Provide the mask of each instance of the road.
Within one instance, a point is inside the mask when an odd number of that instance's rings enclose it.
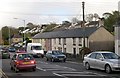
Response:
[[[35,72],[29,71],[20,71],[19,73],[15,73],[15,72],[10,70],[10,59],[3,59],[2,62],[2,69],[4,73],[9,77],[7,78],[78,78],[76,77],[80,78],[78,77],[83,78],[120,78],[120,72],[114,72],[111,74],[107,74],[103,71],[97,70],[91,69],[93,70],[86,70],[83,65],[82,63],[73,62],[69,61],[64,62],[66,63],[62,62],[49,62],[47,61],[43,58],[36,58],[37,62],[37,70]]]

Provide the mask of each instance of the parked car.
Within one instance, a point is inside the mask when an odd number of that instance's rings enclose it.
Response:
[[[11,70],[14,70],[16,73],[19,72],[19,71],[24,69],[29,70],[35,71],[36,69],[36,61],[31,54],[25,53],[16,53],[12,58],[10,62]]]
[[[57,61],[61,61],[65,62],[66,60],[66,55],[63,54],[63,52],[55,50],[51,50],[53,51],[47,51],[46,55],[46,59],[47,61],[50,60],[52,62]]]
[[[15,52],[17,50],[13,47],[9,47],[8,51],[11,52]]]
[[[2,57],[2,59],[9,59],[10,57],[10,53],[7,51],[1,51]]]
[[[26,53],[26,52],[25,48],[20,48],[15,52],[20,53]]]
[[[1,47],[0,50],[1,52],[8,51],[8,48],[6,47]]]
[[[120,57],[116,54],[112,52],[100,51],[96,52],[93,52],[89,54],[84,57],[84,61],[83,62],[86,69],[95,68],[96,69],[105,70],[106,73],[111,73],[113,71],[120,71]]]

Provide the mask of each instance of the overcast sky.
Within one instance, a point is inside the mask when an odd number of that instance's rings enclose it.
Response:
[[[19,26],[23,26],[24,24],[23,20],[25,20],[26,24],[29,22],[32,22],[34,24],[48,23],[53,22],[60,23],[65,20],[71,21],[70,20],[74,17],[75,17],[79,19],[83,18],[82,17],[82,1],[86,2],[85,3],[85,14],[88,14],[93,13],[91,14],[97,13],[101,18],[102,16],[102,14],[106,12],[111,12],[117,10],[118,10],[118,4],[119,0],[58,0],[60,1],[56,0],[0,0],[0,28],[4,26],[12,26],[16,27]],[[18,19],[12,19],[14,18],[20,18]]]

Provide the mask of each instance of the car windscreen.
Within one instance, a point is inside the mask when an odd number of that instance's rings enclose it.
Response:
[[[34,50],[42,50],[42,46],[32,46],[31,49]]]
[[[106,59],[119,59],[120,58],[117,54],[113,53],[102,53],[103,57]]]
[[[25,59],[29,60],[33,60],[33,58],[31,54],[19,54],[18,56],[18,60],[25,60]]]

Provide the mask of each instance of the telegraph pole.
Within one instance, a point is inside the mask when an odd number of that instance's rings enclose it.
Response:
[[[85,6],[84,8],[85,2],[82,2],[83,14],[83,48],[85,48],[85,19],[84,14],[84,10]]]

